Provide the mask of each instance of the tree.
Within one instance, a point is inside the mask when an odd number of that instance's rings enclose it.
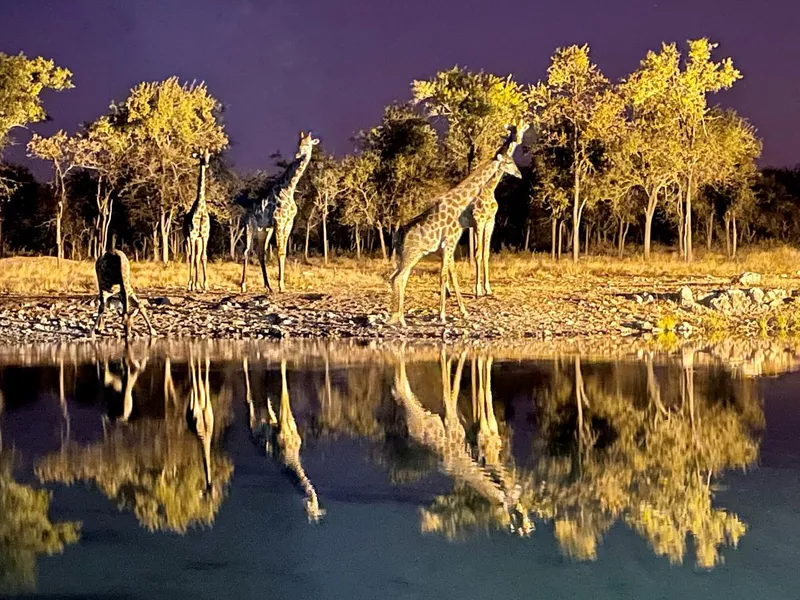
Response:
[[[379,157],[375,151],[368,151],[355,156],[348,157],[342,162],[343,178],[342,182],[345,192],[344,201],[342,207],[342,222],[354,228],[357,257],[361,257],[361,245],[360,232],[361,228],[372,227],[377,228],[383,259],[387,258],[386,246],[379,225],[379,197],[376,179],[376,173],[379,167]]]
[[[318,160],[313,162],[307,169],[307,176],[313,191],[313,208],[319,214],[322,223],[324,264],[328,265],[328,233],[327,226],[328,216],[335,206],[336,200],[345,189],[342,166],[333,156],[320,151]]]
[[[562,251],[562,242],[565,216],[569,205],[568,189],[569,185],[569,172],[557,159],[556,153],[552,152],[552,148],[541,146],[532,155],[532,167],[535,173],[535,184],[532,197],[532,202],[541,206],[549,213],[551,224],[551,258],[560,260]]]
[[[57,256],[59,264],[64,257],[64,251],[62,235],[62,222],[67,203],[66,177],[72,169],[76,166],[78,139],[68,136],[62,129],[51,136],[46,138],[34,134],[28,145],[29,155],[52,162],[54,173],[54,185],[56,201],[55,215]]]
[[[112,126],[120,129],[129,137],[131,144],[127,157],[127,172],[135,191],[132,209],[134,217],[151,223],[154,247],[160,239],[162,261],[166,264],[169,260],[169,241],[173,223],[180,209],[185,209],[193,199],[196,176],[196,161],[191,157],[194,151],[205,148],[214,154],[228,145],[228,138],[218,120],[221,104],[209,94],[205,84],[181,84],[176,76],[160,82],[142,83],[132,89],[127,99],[122,104],[112,104],[109,119]]]
[[[0,52],[0,127],[0,151],[9,141],[9,133],[13,128],[25,127],[29,124],[45,120],[47,115],[42,105],[40,95],[43,90],[48,89],[59,91],[74,87],[71,81],[72,73],[67,69],[56,66],[53,61],[38,57],[30,60],[22,53],[12,56]]]
[[[598,171],[604,148],[618,136],[622,121],[622,100],[596,66],[589,60],[589,47],[585,45],[556,50],[550,65],[546,82],[541,82],[532,88],[530,94],[534,111],[534,119],[538,126],[542,142],[558,148],[566,154],[572,177],[572,203],[573,261],[577,262],[579,254],[579,231],[582,213],[589,199],[582,188],[586,179]]]
[[[711,110],[707,103],[707,95],[731,87],[735,81],[741,78],[741,73],[733,67],[731,59],[727,58],[718,63],[711,60],[711,52],[717,46],[706,39],[688,41],[689,50],[683,69],[666,89],[672,115],[676,120],[677,125],[679,156],[679,167],[677,183],[682,193],[685,205],[684,243],[686,262],[692,261],[692,200],[696,190],[704,184],[702,168],[704,158],[706,158],[708,130],[706,126]]]
[[[375,174],[376,184],[381,201],[377,215],[381,236],[384,226],[396,227],[417,215],[426,208],[429,201],[443,186],[443,168],[437,132],[412,106],[394,104],[385,108],[381,124],[358,135],[358,142],[364,152],[373,151],[379,158],[379,164]]]

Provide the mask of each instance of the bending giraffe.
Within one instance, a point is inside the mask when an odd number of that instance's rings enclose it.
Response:
[[[139,377],[144,371],[148,362],[150,350],[149,340],[145,347],[142,359],[138,361],[134,356],[130,346],[126,344],[125,351],[121,361],[121,374],[117,375],[110,370],[108,358],[104,356],[103,363],[103,385],[122,395],[122,413],[118,419],[121,423],[127,423],[130,419],[133,409],[133,390]]]
[[[189,211],[184,217],[183,230],[189,274],[188,285],[188,291],[198,290],[207,291],[207,249],[210,231],[210,220],[206,200],[206,173],[210,157],[208,149],[201,152],[193,154],[194,158],[199,158],[199,171],[196,198]],[[202,268],[202,286],[200,282],[200,274]]]
[[[266,250],[274,232],[278,256],[278,290],[284,292],[285,261],[288,241],[298,209],[294,197],[297,185],[311,159],[313,147],[319,143],[319,139],[313,138],[310,132],[306,135],[301,131],[299,147],[294,160],[279,179],[273,184],[265,198],[246,207],[246,238],[243,262],[241,285],[242,293],[246,292],[246,274],[250,251],[255,237],[258,244],[257,248],[264,284],[267,290],[272,291],[266,267]]]
[[[258,445],[263,446],[267,452],[280,460],[286,469],[294,475],[305,496],[305,511],[310,522],[319,522],[326,513],[324,509],[320,508],[317,493],[304,470],[300,457],[300,450],[302,442],[291,408],[286,375],[286,360],[281,360],[281,396],[278,414],[274,411],[271,400],[267,399],[267,418],[257,418],[255,412],[250,386],[248,361],[246,356],[243,360],[250,431],[252,436]]]
[[[495,196],[495,192],[504,172],[498,172],[481,190],[474,202],[469,206],[465,215],[468,224],[474,231],[476,252],[475,257],[475,270],[476,274],[475,291],[476,297],[492,294],[489,278],[489,261],[491,250],[491,238],[493,233],[498,206]],[[501,153],[511,158],[529,126],[526,122],[521,121],[509,129],[510,134]]]
[[[150,321],[147,311],[143,302],[138,299],[131,283],[130,264],[125,254],[121,250],[114,249],[106,252],[97,259],[95,267],[99,293],[99,308],[92,335],[102,331],[105,317],[105,307],[108,300],[111,296],[118,294],[122,303],[125,338],[130,337],[133,318],[140,312],[148,327],[150,336],[155,336],[156,332]],[[135,308],[129,313],[130,304]]]
[[[527,534],[516,527],[516,523],[525,522],[525,516],[517,514],[520,504],[509,498],[490,472],[475,461],[468,448],[465,431],[458,414],[457,403],[466,352],[462,352],[451,384],[452,359],[447,359],[443,348],[440,352],[440,363],[442,379],[442,389],[445,413],[443,418],[425,409],[410,387],[406,371],[405,357],[401,356],[395,368],[394,384],[392,389],[393,397],[404,409],[409,436],[437,456],[442,469],[455,480],[467,486],[494,506],[502,507],[508,526]]]
[[[391,277],[395,309],[388,323],[405,326],[404,309],[405,290],[411,270],[425,255],[441,250],[442,256],[440,279],[440,320],[445,321],[446,288],[449,274],[461,313],[466,316],[466,310],[460,291],[453,263],[454,250],[467,224],[464,215],[465,211],[478,195],[484,186],[498,174],[509,174],[521,178],[521,173],[512,159],[506,155],[498,153],[493,159],[483,162],[464,180],[454,188],[436,197],[431,207],[398,230],[395,242],[396,268]]]

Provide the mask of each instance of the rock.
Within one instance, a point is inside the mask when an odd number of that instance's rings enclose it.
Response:
[[[729,297],[726,295],[717,295],[710,300],[709,304],[710,308],[716,310],[725,314],[729,314],[732,310],[732,306]]]
[[[679,303],[682,308],[686,309],[690,309],[695,306],[695,302],[693,294],[690,288],[686,286],[682,286],[678,291],[679,299]]]
[[[764,302],[765,294],[762,289],[758,288],[752,288],[747,291],[747,295],[751,302],[756,304],[760,304]]]
[[[757,273],[751,272],[743,272],[739,277],[734,279],[734,283],[737,283],[743,286],[751,287],[757,285],[761,282],[761,275]]]
[[[741,290],[737,289],[733,289],[726,292],[733,309],[738,310],[742,309],[744,306],[746,298],[745,292]]]

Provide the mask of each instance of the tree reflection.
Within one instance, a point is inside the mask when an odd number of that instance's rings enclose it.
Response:
[[[230,411],[230,388],[226,387],[214,394],[209,383],[207,358],[204,373],[202,361],[191,357],[190,363],[189,391],[183,395],[176,393],[169,359],[164,363],[164,419],[141,419],[105,430],[102,441],[85,447],[71,442],[59,452],[47,456],[36,464],[36,475],[43,481],[71,484],[77,481],[91,482],[123,510],[131,510],[142,526],[152,531],[164,530],[182,533],[195,526],[210,526],[218,511],[233,470],[232,462],[225,456],[212,450],[211,438],[219,439]],[[187,418],[194,426],[197,438],[187,429]],[[224,414],[214,428],[214,412]],[[136,380],[125,393],[129,398]]]
[[[587,376],[578,357],[573,359],[574,377],[571,382],[559,368],[553,375],[550,390],[537,401],[540,429],[536,447],[539,460],[529,480],[525,496],[541,518],[554,520],[556,537],[565,553],[578,559],[594,559],[602,536],[616,521],[622,521],[647,540],[653,552],[675,564],[683,562],[689,536],[694,540],[696,566],[710,569],[721,561],[720,550],[723,545],[735,546],[747,528],[737,516],[713,506],[712,481],[726,469],[746,467],[756,459],[758,445],[752,433],[762,422],[745,417],[761,410],[742,411],[707,387],[700,389],[695,386],[693,353],[684,351],[679,361],[678,386],[678,393],[667,393],[657,379],[651,363],[647,362],[644,374],[628,365],[612,366],[612,376],[599,370]],[[624,369],[626,380],[620,381]]]
[[[286,359],[281,360],[280,370],[281,374],[281,394],[279,408],[276,415],[270,397],[266,401],[266,410],[257,412],[253,402],[250,384],[248,359],[244,357],[243,364],[246,388],[246,397],[251,435],[256,444],[264,448],[266,452],[276,458],[295,479],[305,496],[304,505],[309,522],[319,522],[327,512],[320,507],[318,496],[303,467],[300,455],[302,440],[291,407],[286,372]]]
[[[4,448],[0,439],[0,594],[12,594],[36,588],[36,557],[41,554],[51,555],[61,553],[66,545],[76,542],[79,537],[80,524],[76,522],[53,523],[48,516],[52,494],[48,491],[34,488],[15,481],[13,474],[13,453]],[[0,416],[3,410],[2,398],[0,394]]]

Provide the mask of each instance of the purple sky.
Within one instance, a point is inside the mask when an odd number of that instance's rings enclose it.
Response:
[[[231,155],[236,165],[245,170],[268,167],[272,151],[294,152],[298,130],[312,128],[328,149],[340,154],[351,150],[349,139],[354,131],[377,123],[385,104],[409,96],[411,82],[457,64],[502,75],[512,73],[519,82],[534,82],[542,78],[555,47],[589,42],[593,58],[607,76],[616,79],[634,70],[648,49],[657,49],[662,42],[706,36],[721,44],[716,57],[731,56],[745,78],[716,99],[750,119],[764,139],[763,165],[791,166],[800,163],[800,10],[799,0],[748,2],[741,0],[498,0],[479,2],[464,0],[304,0],[265,2],[245,0],[137,0],[130,2],[94,0],[7,0],[0,2],[0,52],[47,56],[74,72],[75,90],[45,96],[45,105],[54,122],[34,127],[44,134],[63,127],[69,131],[104,112],[111,99],[123,99],[130,87],[143,80],[159,80],[172,75],[206,81],[212,94],[226,106],[225,123],[232,142]],[[19,146],[7,154],[17,160],[25,153]],[[14,136],[25,143],[25,131]]]

